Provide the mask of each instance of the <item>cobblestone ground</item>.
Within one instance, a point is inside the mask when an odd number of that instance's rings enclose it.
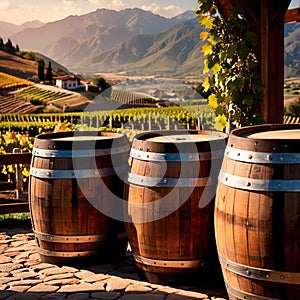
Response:
[[[142,281],[138,275],[130,252],[127,253],[126,257],[122,263],[114,264],[94,265],[85,269],[69,267],[65,266],[59,267],[55,265],[41,262],[35,246],[35,242],[33,234],[30,229],[19,229],[1,229],[0,236],[0,299],[21,299],[19,300],[30,299],[56,300],[63,299],[71,300],[100,299],[141,300],[178,300],[207,299],[216,300],[227,299],[226,290],[222,288],[215,290],[206,287],[184,286],[173,287],[169,286],[164,286]]]

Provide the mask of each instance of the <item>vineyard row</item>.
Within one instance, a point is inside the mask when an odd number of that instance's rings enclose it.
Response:
[[[10,89],[14,87],[28,86],[33,85],[33,83],[27,80],[16,77],[2,72],[0,72],[0,89],[6,90],[4,89]]]
[[[4,114],[0,115],[0,130],[3,132],[8,130],[21,131],[35,131],[34,134],[47,130],[51,130],[59,123],[64,123],[71,127],[77,126],[81,126],[97,128],[104,127],[114,128],[149,129],[163,129],[174,128],[182,126],[186,128],[195,128],[201,124],[210,127],[214,119],[214,112],[206,105],[201,106],[181,107],[149,108],[136,108],[108,111],[101,111],[83,112],[56,114]],[[36,132],[37,128],[39,132]]]

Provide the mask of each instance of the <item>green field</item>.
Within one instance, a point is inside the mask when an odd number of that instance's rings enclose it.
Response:
[[[64,97],[70,96],[72,94],[65,92],[60,92],[48,90],[36,87],[31,87],[24,89],[18,93],[19,98],[20,97],[21,97],[25,98],[34,104],[45,104],[52,101],[60,99]]]

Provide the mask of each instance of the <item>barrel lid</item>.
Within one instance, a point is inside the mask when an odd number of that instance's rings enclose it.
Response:
[[[282,129],[284,130],[265,131],[247,134],[246,136],[249,138],[256,139],[274,139],[283,140],[287,139],[291,140],[295,139],[296,140],[300,140],[300,129]]]
[[[108,148],[114,146],[122,146],[130,143],[127,138],[124,134],[109,132],[84,131],[82,132],[62,132],[41,134],[36,136],[34,143],[34,148],[42,149],[57,150],[70,150],[75,147],[77,149],[99,149]]]
[[[218,136],[214,136],[195,134],[188,134],[184,135],[175,135],[163,136],[159,136],[147,139],[147,141],[153,142],[168,143],[180,143],[199,142],[208,141],[220,139],[220,137]]]
[[[244,150],[256,151],[263,152],[299,152],[300,128],[300,124],[268,124],[264,125],[249,126],[233,130],[230,134],[228,141],[228,147]]]
[[[67,141],[73,142],[82,141],[96,141],[108,139],[114,139],[114,137],[108,136],[71,136],[69,137],[65,137],[53,138],[52,141],[60,142]]]
[[[132,148],[140,151],[162,153],[192,152],[199,151],[210,151],[213,147],[215,150],[224,149],[226,144],[224,140],[227,140],[228,135],[221,132],[215,131],[180,130],[178,131],[153,131],[147,132],[137,135],[134,139],[132,144]]]

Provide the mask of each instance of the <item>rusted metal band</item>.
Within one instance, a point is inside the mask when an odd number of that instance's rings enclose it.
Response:
[[[200,260],[164,260],[150,259],[139,255],[133,254],[135,261],[138,263],[146,265],[158,267],[175,268],[196,268],[203,267],[204,265],[204,261]]]
[[[230,187],[244,190],[255,191],[259,191],[282,192],[300,192],[300,180],[290,180],[278,179],[274,180],[258,179],[243,177],[238,176],[227,173],[221,170],[218,178],[219,182],[225,185]]]
[[[227,147],[225,151],[225,157],[226,157],[233,160],[238,161],[250,163],[269,164],[300,164],[300,153],[273,153],[248,151],[246,150],[242,150],[230,147]]]
[[[184,162],[203,161],[207,161],[213,159],[219,159],[223,158],[224,154],[224,150],[214,151],[215,152],[183,153],[165,153],[149,152],[137,150],[133,148],[132,148],[130,152],[130,157],[145,161],[156,161],[179,162]]]
[[[233,296],[238,299],[249,300],[285,300],[281,298],[273,298],[258,295],[242,291],[234,288],[226,283],[225,282],[228,294]]]
[[[83,257],[96,255],[99,252],[95,251],[79,251],[75,252],[67,251],[56,251],[43,249],[37,246],[38,253],[45,256],[56,257],[68,257],[72,258],[77,257]]]
[[[36,238],[44,241],[56,243],[82,243],[93,242],[97,242],[105,240],[106,236],[104,235],[81,235],[77,236],[73,235],[56,235],[43,233],[35,231],[34,230],[34,234]]]
[[[300,273],[292,272],[278,271],[269,269],[265,269],[253,267],[237,263],[227,259],[219,256],[219,259],[221,266],[229,271],[247,278],[259,280],[269,281],[273,282],[291,284],[300,284]]]
[[[128,182],[132,184],[145,187],[202,187],[213,184],[211,178],[207,177],[199,178],[161,178],[144,176],[131,173],[129,173],[128,178]]]
[[[124,145],[126,146],[108,148],[104,149],[99,149],[81,150],[73,149],[75,150],[69,149],[71,150],[51,150],[45,149],[33,148],[32,155],[39,157],[49,158],[51,157],[56,158],[54,157],[63,158],[88,157],[95,157],[102,156],[119,154],[128,152],[130,149],[130,145]]]
[[[120,165],[122,166],[117,166],[114,168],[87,169],[61,170],[53,170],[41,169],[33,167],[30,167],[30,175],[31,175],[38,178],[55,179],[64,179],[87,178],[93,178],[111,176],[118,174],[123,174],[128,170],[128,166],[126,165]]]

